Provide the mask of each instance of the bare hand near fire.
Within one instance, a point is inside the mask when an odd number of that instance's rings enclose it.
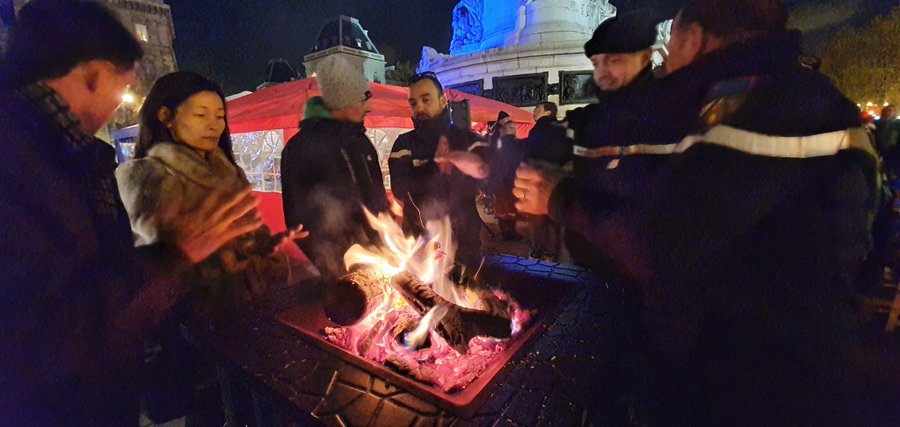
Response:
[[[521,163],[516,172],[516,178],[514,182],[513,195],[518,199],[515,205],[519,212],[535,215],[547,215],[549,211],[549,202],[553,191],[565,175],[563,169],[557,165]]]
[[[458,169],[464,174],[476,179],[485,179],[489,174],[490,167],[477,155],[473,153],[465,151],[450,151],[445,153],[438,152],[435,157],[435,162],[437,162],[439,167],[443,164],[447,164]]]
[[[441,136],[439,140],[438,146],[436,150],[435,156],[435,160],[440,173],[446,175],[450,175],[455,167],[451,164],[446,162],[441,162],[436,159],[444,157],[451,152],[449,144],[449,141],[446,136]]]
[[[272,236],[276,240],[276,244],[273,248],[273,252],[279,247],[285,243],[291,241],[304,239],[310,235],[309,231],[303,231],[304,224],[300,224],[283,232],[277,233]]]
[[[252,195],[252,187],[249,186],[237,192],[220,189],[216,190],[195,209],[182,209],[181,203],[175,203],[168,208],[166,223],[171,224],[174,243],[191,263],[198,263],[204,260],[234,238],[258,229],[263,223],[256,208],[260,202]]]
[[[403,226],[404,208],[402,204],[396,199],[390,196],[389,201],[389,209],[390,213],[396,224]]]

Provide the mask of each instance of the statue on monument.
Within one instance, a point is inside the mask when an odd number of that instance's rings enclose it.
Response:
[[[601,1],[592,1],[588,2],[587,9],[585,13],[586,17],[585,28],[589,34],[592,34],[597,27],[603,22],[618,15],[617,7],[609,3],[609,0],[603,0]]]
[[[452,38],[449,51],[451,56],[462,55],[495,48],[534,44],[542,40],[541,34],[548,33],[559,34],[560,27],[569,33],[568,37],[580,40],[581,33],[587,38],[601,22],[616,15],[616,8],[607,0],[460,0],[453,9],[452,22]],[[432,62],[444,60],[438,52],[430,48],[424,51],[419,67],[426,70]]]
[[[449,60],[451,56],[447,54],[443,54],[439,52],[435,49],[431,47],[427,46],[423,46],[421,57],[418,65],[417,72],[420,72],[425,70],[429,70],[432,64],[440,62]]]
[[[591,32],[597,26],[604,21],[617,15],[617,8],[613,5],[609,3],[609,0],[603,0],[601,1],[591,1],[587,2],[589,6],[588,13],[589,22],[593,22],[594,28],[591,28]]]
[[[463,54],[477,50],[481,42],[483,35],[482,14],[483,16],[483,0],[462,0],[454,7],[452,24],[453,32],[453,36],[450,47],[451,54]]]

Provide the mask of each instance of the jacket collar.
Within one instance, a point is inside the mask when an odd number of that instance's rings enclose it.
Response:
[[[228,159],[220,148],[216,147],[205,159],[194,150],[182,144],[167,142],[162,142],[154,145],[148,152],[147,157],[160,161],[172,171],[203,187],[210,188],[215,188],[227,185],[233,185],[228,181],[235,180],[244,181],[242,171]]]
[[[654,76],[653,71],[652,64],[645,67],[638,75],[634,80],[624,87],[615,92],[619,93],[625,93],[642,89],[654,80]]]
[[[551,124],[557,121],[554,117],[550,116],[545,116],[540,118],[535,122],[535,126],[539,125],[544,126],[550,125]]]
[[[107,144],[91,135],[84,133],[80,121],[63,98],[53,89],[42,83],[34,83],[19,90],[19,95],[25,98],[38,108],[55,127],[62,139],[61,149],[67,162],[82,175],[89,189],[92,209],[98,229],[105,229],[110,222],[117,222],[125,216],[121,204],[114,176],[114,150]],[[106,233],[100,233],[104,236],[116,237]]]
[[[366,130],[364,125],[360,123],[354,123],[335,119],[325,105],[323,98],[317,96],[308,99],[304,107],[303,119],[300,123],[301,130],[305,127],[313,128],[319,126],[326,126],[327,133],[333,133],[333,137],[326,141],[330,144],[345,146],[349,144],[346,137],[341,137],[337,135],[344,132],[364,134]]]
[[[706,54],[691,64],[665,78],[676,84],[683,84],[688,85],[709,83],[744,76],[773,74],[791,67],[797,67],[799,62],[798,58],[801,52],[800,36],[794,33],[785,32],[781,33],[759,36],[740,42]]]
[[[321,96],[317,96],[308,99],[304,106],[303,120],[318,119],[333,119],[333,117],[325,105],[324,100]]]
[[[636,76],[634,80],[627,85],[617,90],[611,91],[603,91],[596,87],[598,100],[602,102],[607,101],[613,97],[618,95],[625,94],[641,90],[650,84],[654,79],[652,65],[648,65]]]

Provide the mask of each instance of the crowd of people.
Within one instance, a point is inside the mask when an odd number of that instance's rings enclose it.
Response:
[[[870,138],[857,109],[825,76],[800,64],[799,34],[786,30],[788,13],[783,0],[687,0],[675,18],[663,72],[654,71],[649,57],[657,36],[654,23],[645,13],[624,14],[601,23],[583,49],[593,65],[597,102],[570,112],[559,122],[556,104],[544,102],[534,108],[535,125],[527,139],[516,139],[514,125],[501,112],[495,134],[485,138],[453,120],[442,85],[435,73],[418,73],[407,82],[414,129],[398,137],[388,158],[392,197],[385,193],[378,155],[364,132],[371,94],[363,72],[339,57],[325,58],[316,69],[321,96],[307,100],[298,133],[285,145],[281,166],[286,232],[273,234],[263,225],[251,187],[232,153],[224,94],[217,83],[195,72],[177,72],[158,78],[142,106],[135,160],[116,166],[113,148],[93,136],[112,114],[136,76],[142,45],[104,6],[89,0],[34,0],[23,6],[0,69],[0,133],[10,158],[0,170],[1,282],[0,425],[134,425],[148,401],[143,346],[150,341],[171,343],[179,315],[234,307],[274,286],[290,286],[297,263],[281,249],[294,240],[327,281],[348,271],[342,256],[354,243],[378,244],[365,212],[390,214],[409,235],[423,236],[428,222],[448,217],[456,241],[453,280],[467,284],[482,261],[478,191],[492,193],[506,233],[516,232],[510,221],[529,224],[532,257],[554,259],[564,246],[577,263],[625,285],[633,336],[607,349],[629,363],[607,367],[621,372],[622,383],[596,384],[598,400],[628,396],[631,423],[655,425],[794,424],[888,425],[900,418],[900,373],[896,337],[868,335],[858,289],[862,268],[873,247],[872,221],[883,202],[881,172],[896,176],[899,126],[892,106],[886,107]]]

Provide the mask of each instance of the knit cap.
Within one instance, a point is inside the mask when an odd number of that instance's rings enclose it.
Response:
[[[330,110],[338,110],[352,106],[371,97],[370,89],[362,70],[352,65],[345,59],[335,54],[322,59],[316,67],[316,77],[322,97]]]

